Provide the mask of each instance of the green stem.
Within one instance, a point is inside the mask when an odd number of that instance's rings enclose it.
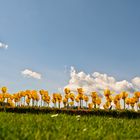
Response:
[[[124,111],[125,109],[125,98],[124,100]]]
[[[59,104],[59,110],[60,108],[60,102]]]
[[[80,110],[81,108],[81,98],[80,100]]]

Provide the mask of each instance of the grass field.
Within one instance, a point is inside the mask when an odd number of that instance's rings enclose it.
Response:
[[[0,112],[0,139],[17,140],[15,139],[37,140],[41,140],[39,139],[46,140],[78,140],[97,140],[104,139],[109,140],[122,139],[127,140],[140,139],[140,119],[125,119],[127,118],[122,119],[106,117],[92,116],[75,116],[63,114],[59,114],[58,116],[51,116],[54,114],[24,114],[8,113]]]

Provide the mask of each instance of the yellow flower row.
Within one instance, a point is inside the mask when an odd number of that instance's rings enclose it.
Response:
[[[50,103],[53,103],[56,108],[58,103],[58,105],[59,109],[61,105],[62,102],[65,108],[69,108],[69,106],[74,106],[76,101],[78,107],[83,109],[84,105],[83,105],[84,103],[86,108],[91,109],[94,107],[95,108],[100,108],[100,106],[102,102],[101,98],[98,94],[97,92],[91,92],[91,94],[89,96],[84,94],[84,92],[83,88],[78,88],[77,91],[78,94],[75,96],[75,94],[71,92],[72,91],[68,88],[65,88],[64,90],[65,94],[63,98],[60,93],[53,93],[51,97],[48,92],[49,91],[44,90],[40,90],[39,92],[35,90],[27,90],[18,92],[14,94],[9,94],[6,87],[2,87],[1,90],[2,93],[0,95],[0,102],[6,102],[10,104],[10,106],[16,106],[23,105],[23,106],[27,105],[38,106],[39,104],[39,102],[41,102],[41,106],[47,105],[49,108]],[[139,100],[140,96],[140,92],[134,92],[134,96],[130,98],[128,98],[128,94],[126,91],[122,91],[121,93],[114,96],[112,96],[112,92],[108,89],[104,89],[104,94],[106,101],[103,105],[104,109],[111,109],[112,107],[112,103],[114,104],[116,109],[125,109],[127,104],[127,108],[129,108],[130,105],[133,110],[134,108],[135,104],[139,110],[140,106]],[[122,108],[120,102],[122,98],[124,107]]]

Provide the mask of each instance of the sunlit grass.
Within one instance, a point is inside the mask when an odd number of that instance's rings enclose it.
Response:
[[[53,114],[20,114],[8,113],[0,112],[0,138],[3,139],[8,139],[13,140],[20,139],[29,139],[34,140],[34,139],[38,140],[40,139],[47,140],[45,139],[52,140],[66,140],[64,139],[71,140],[76,140],[78,139],[83,140],[88,139],[86,140],[101,139],[111,140],[120,139],[140,139],[140,119],[122,119],[106,117],[92,116],[78,116],[62,114],[55,115]]]

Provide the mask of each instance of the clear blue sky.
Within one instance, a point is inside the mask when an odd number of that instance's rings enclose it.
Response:
[[[49,89],[50,91],[54,91],[59,87],[65,86],[68,82],[69,77],[68,73],[64,73],[64,68],[66,65],[69,69],[71,65],[77,68],[76,69],[85,71],[87,74],[96,71],[112,75],[118,79],[126,79],[128,80],[136,76],[140,76],[140,67],[139,63],[140,59],[140,0],[131,1],[133,0],[10,0],[0,0],[0,41],[8,44],[9,48],[6,50],[0,48],[0,86],[4,85],[9,87],[10,92],[14,92],[19,89],[34,88],[38,89],[43,88]],[[39,80],[26,78],[21,75],[21,71],[27,68],[36,71],[42,74],[42,80]]]

